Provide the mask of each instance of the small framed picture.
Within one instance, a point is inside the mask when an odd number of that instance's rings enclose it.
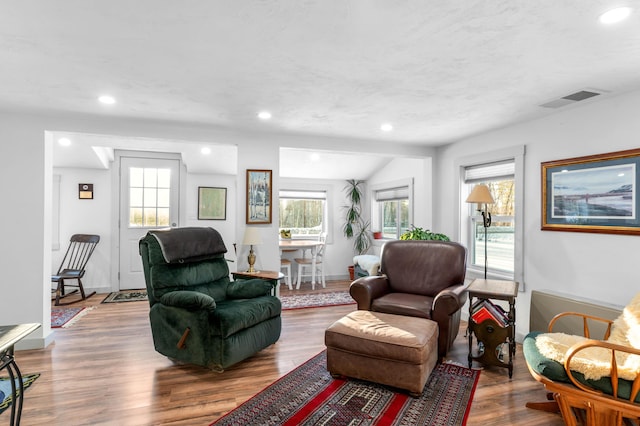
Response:
[[[226,220],[226,205],[227,189],[219,187],[198,187],[198,220]]]
[[[246,219],[246,224],[268,224],[272,223],[272,170],[247,170],[246,182],[247,188]]]
[[[79,199],[93,199],[93,184],[90,184],[83,183],[79,184]]]

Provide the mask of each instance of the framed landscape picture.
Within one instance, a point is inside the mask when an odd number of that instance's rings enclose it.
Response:
[[[226,220],[226,203],[227,189],[218,187],[198,187],[198,220]]]
[[[272,223],[272,170],[248,170],[246,178],[247,192],[246,215],[246,224],[268,224]]]
[[[542,230],[627,234],[640,234],[640,221],[638,216],[640,208],[637,190],[639,182],[640,158],[640,149],[630,150],[541,163],[542,185]]]

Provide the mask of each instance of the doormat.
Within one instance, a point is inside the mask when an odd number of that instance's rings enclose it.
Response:
[[[10,407],[13,401],[12,392],[11,380],[9,377],[0,378],[0,413],[4,412],[8,408]],[[22,376],[23,385],[25,391],[41,374],[29,374]],[[17,393],[19,391],[19,385],[17,377],[15,380]]]
[[[437,364],[430,376],[420,397],[414,399],[404,392],[397,392],[388,387],[354,379],[333,379],[326,369],[326,350],[325,350],[272,384],[237,408],[210,425],[270,424],[275,425],[307,425],[334,424],[338,425],[361,424],[374,425],[436,425],[457,426],[466,424],[480,371],[453,364]]]
[[[299,309],[315,307],[336,306],[354,304],[356,303],[347,291],[337,291],[339,292],[317,293],[298,295],[286,295],[280,296],[283,310]]]
[[[126,302],[143,301],[147,301],[148,299],[146,290],[127,290],[123,291],[119,291],[110,293],[101,303],[111,303]]]
[[[86,307],[71,307],[63,308],[51,307],[51,328],[65,328],[69,327],[79,320],[83,316],[87,314],[93,307],[88,308]]]

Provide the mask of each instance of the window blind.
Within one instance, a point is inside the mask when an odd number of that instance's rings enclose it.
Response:
[[[376,201],[386,201],[408,199],[409,197],[409,186],[402,186],[400,187],[380,189],[375,191],[374,195]]]
[[[325,191],[312,191],[290,190],[279,190],[279,199],[311,199],[326,200],[327,196]]]
[[[515,162],[512,160],[498,162],[471,166],[465,168],[464,175],[464,179],[465,183],[470,183],[501,179],[513,177],[515,176]]]

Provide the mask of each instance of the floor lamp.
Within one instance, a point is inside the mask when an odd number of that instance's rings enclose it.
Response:
[[[491,224],[491,215],[487,210],[487,204],[493,204],[494,200],[486,184],[478,184],[473,189],[465,201],[468,203],[474,203],[478,204],[478,211],[481,211],[483,220],[484,234],[484,259],[485,263],[484,268],[484,279],[487,280],[487,267],[488,263],[487,248],[487,229]]]

